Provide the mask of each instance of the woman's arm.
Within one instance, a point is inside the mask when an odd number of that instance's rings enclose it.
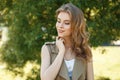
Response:
[[[58,54],[52,64],[50,64],[50,54],[46,45],[45,44],[42,48],[41,55],[41,80],[54,80],[56,77],[58,73],[62,63],[64,57],[65,49],[64,42],[63,44],[64,40],[62,39],[57,37],[56,40],[56,46],[57,46],[59,50]]]
[[[54,80],[57,75],[63,60],[63,57],[64,55],[62,51],[59,52],[56,58],[52,64],[50,66],[50,54],[47,48],[48,47],[44,45],[42,48],[41,55],[41,80]]]
[[[94,73],[93,66],[93,62],[91,58],[91,61],[87,62],[87,80],[94,80]]]

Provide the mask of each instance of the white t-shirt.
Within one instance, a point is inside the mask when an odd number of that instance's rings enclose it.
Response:
[[[74,65],[75,59],[70,59],[72,60],[64,60],[66,64],[68,71],[69,78],[70,77],[72,77],[72,73]]]

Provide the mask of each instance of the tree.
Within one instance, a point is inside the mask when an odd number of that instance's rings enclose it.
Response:
[[[0,14],[1,12],[0,19],[0,25],[7,26],[9,29],[9,39],[7,43],[3,45],[0,51],[2,54],[2,60],[6,62],[9,66],[8,67],[9,70],[16,72],[16,74],[23,74],[23,71],[16,70],[16,68],[23,68],[25,65],[27,61],[36,61],[37,64],[41,63],[40,62],[40,50],[42,45],[47,41],[51,41],[55,40],[55,36],[57,35],[55,28],[55,21],[56,23],[55,16],[55,10],[59,7],[64,3],[71,2],[83,10],[87,23],[87,27],[90,34],[90,40],[91,46],[96,46],[100,45],[104,43],[109,43],[113,40],[116,40],[120,38],[120,30],[119,32],[120,26],[120,22],[119,24],[120,19],[118,15],[120,14],[119,8],[119,1],[115,0],[96,0],[92,1],[88,0],[65,0],[67,1],[61,0],[33,0],[0,0]],[[34,78],[29,76],[28,79],[35,80],[39,80],[39,69],[33,68],[33,74],[38,75]]]

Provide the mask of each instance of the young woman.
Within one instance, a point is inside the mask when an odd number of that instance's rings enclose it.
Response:
[[[81,10],[71,3],[68,3],[61,6],[61,7],[57,9],[56,14],[57,18],[56,27],[58,34],[58,35],[55,42],[46,42],[43,46],[41,50],[41,80],[94,80],[93,69],[92,58],[92,54],[90,48],[88,44],[88,36],[86,30],[86,25],[83,13]]]

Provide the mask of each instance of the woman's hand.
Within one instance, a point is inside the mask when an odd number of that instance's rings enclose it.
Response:
[[[60,52],[65,53],[65,48],[64,43],[64,39],[60,37],[56,37],[56,46],[58,47],[59,51]]]

